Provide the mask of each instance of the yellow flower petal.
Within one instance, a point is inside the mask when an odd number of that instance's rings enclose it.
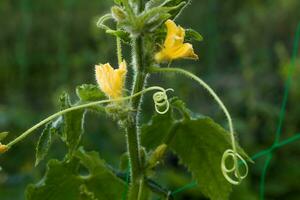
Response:
[[[185,35],[185,31],[182,27],[178,26],[171,20],[167,20],[165,23],[165,24],[167,28],[167,35],[164,43],[164,47],[167,48],[172,48],[176,46],[179,46],[183,44]]]
[[[156,62],[160,63],[167,60],[171,60],[167,57],[167,55],[162,49],[161,51],[155,54],[155,58]]]
[[[173,59],[176,59],[184,57],[184,58],[191,59],[198,59],[198,55],[197,55],[194,53],[192,45],[188,43],[184,43],[186,44],[183,44],[180,48],[173,52]]]
[[[167,28],[167,35],[163,46],[160,52],[156,53],[155,58],[155,59],[158,63],[166,61],[169,61],[182,58],[194,59],[198,59],[198,56],[194,53],[193,46],[189,43],[184,43],[185,34],[185,30],[181,27],[176,25],[172,20],[166,20],[165,24]]]
[[[109,63],[105,64],[97,65],[95,67],[96,79],[99,86],[102,91],[110,98],[114,99],[122,97],[122,94],[125,82],[125,78],[127,73],[127,66],[125,61],[123,61],[120,65],[118,69],[113,69]]]

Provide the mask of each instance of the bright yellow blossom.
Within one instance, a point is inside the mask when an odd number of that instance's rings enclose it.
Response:
[[[125,61],[123,61],[120,65],[118,69],[113,69],[109,63],[102,65],[104,64],[96,65],[95,67],[96,79],[98,84],[100,88],[109,98],[114,99],[122,97],[122,93],[124,86],[125,82],[125,78],[127,71],[127,66]]]
[[[184,43],[185,34],[185,30],[181,27],[176,25],[173,20],[166,20],[165,24],[167,28],[167,35],[165,40],[164,45],[160,52],[159,52],[155,55],[155,59],[158,63],[166,61],[171,61],[177,59],[183,58],[192,59],[198,59],[198,56],[194,53],[193,46],[189,43]]]

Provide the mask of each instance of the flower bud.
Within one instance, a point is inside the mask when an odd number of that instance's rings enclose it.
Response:
[[[149,168],[153,168],[154,167],[158,164],[160,163],[160,162],[163,158],[166,152],[168,146],[166,144],[162,144],[156,148],[149,159],[148,164]]]
[[[121,8],[117,6],[113,6],[111,9],[111,12],[113,17],[117,22],[122,21],[126,18],[126,14],[125,13]]]
[[[0,142],[0,153],[6,153],[4,152],[8,151],[8,146],[6,145],[2,145]]]

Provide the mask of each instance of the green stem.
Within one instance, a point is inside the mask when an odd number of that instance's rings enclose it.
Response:
[[[141,180],[140,178],[139,185],[139,189],[138,196],[137,200],[143,200],[145,198],[144,195],[144,191],[145,187],[144,189],[145,186],[144,181],[145,183],[144,178],[142,178]]]
[[[116,37],[117,48],[117,52],[118,64],[120,65],[121,64],[123,60],[122,55],[122,48],[121,39],[118,37]]]
[[[130,195],[129,199],[133,200],[137,200],[141,194],[139,194],[140,188],[143,188],[143,181],[141,181],[143,178],[143,173],[140,155],[139,132],[138,124],[139,122],[139,112],[142,96],[142,95],[131,99],[131,106],[133,110],[132,118],[131,122],[126,129],[127,135],[127,143],[130,161],[131,163],[131,182]],[[143,40],[141,36],[133,39],[132,54],[133,52],[133,66],[135,71],[135,75],[132,90],[132,94],[143,90],[145,83],[146,75],[143,60]]]
[[[147,178],[145,178],[144,181],[144,185],[150,190],[157,195],[163,198],[171,197],[170,195],[171,193],[172,192],[164,188],[156,182],[154,180]],[[128,180],[128,173],[124,173],[118,172],[114,170],[113,171],[113,172],[117,177],[121,179],[127,184],[131,181]],[[124,200],[127,199],[123,197]]]
[[[130,96],[117,99],[108,100],[104,100],[87,103],[72,107],[58,112],[54,114],[43,120],[24,132],[18,137],[6,145],[10,148],[14,145],[23,140],[27,137],[31,135],[34,131],[42,126],[58,117],[72,111],[83,109],[101,104],[116,102],[126,101],[139,96],[145,93],[155,90],[165,91],[165,89],[157,86],[153,86],[145,89]]]
[[[140,36],[133,40],[133,65],[135,72],[135,78],[132,90],[132,94],[133,94],[140,91],[144,88],[146,76],[145,66],[143,56],[143,41],[141,36]],[[132,105],[134,109],[138,109],[142,96],[138,96],[140,97],[133,98],[131,102],[131,106]]]

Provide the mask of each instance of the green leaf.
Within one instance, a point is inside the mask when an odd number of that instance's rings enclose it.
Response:
[[[193,178],[197,180],[199,186],[203,194],[213,200],[225,200],[229,198],[232,187],[222,175],[220,164],[224,151],[231,148],[229,133],[224,130],[224,129],[207,117],[197,118],[199,119],[185,120],[177,126],[171,145],[172,150],[178,155],[182,164],[186,165],[193,175]]]
[[[66,143],[69,151],[69,156],[72,156],[75,150],[77,150],[79,144],[84,131],[83,125],[85,113],[84,109],[80,110],[72,111],[70,112],[65,114],[62,118],[63,122],[62,125],[61,136],[62,140]],[[68,95],[66,94],[65,94],[61,96],[61,105],[62,109],[70,108],[71,106],[70,100]]]
[[[169,0],[166,4],[165,6],[176,6],[180,4],[185,3],[185,4],[189,2],[189,0]]]
[[[180,6],[176,9],[171,11],[170,13],[171,15],[171,19],[174,19],[178,17],[188,5],[189,4],[191,0],[173,0],[171,1],[165,5],[168,6],[182,5]]]
[[[4,140],[7,136],[8,136],[9,132],[1,132],[0,135],[0,141]]]
[[[101,199],[105,200],[108,199],[121,199],[122,193],[125,188],[125,183],[114,175],[105,161],[99,158],[99,154],[96,152],[86,152],[82,149],[78,150],[75,155],[80,161],[82,165],[88,169],[90,176],[86,183],[87,188],[94,193],[96,197],[100,200]]]
[[[30,185],[27,189],[26,194],[26,200],[89,200],[87,199],[94,200],[121,199],[123,191],[125,190],[125,183],[120,179],[115,176],[105,162],[99,158],[98,153],[94,152],[88,153],[81,149],[82,150],[76,152],[73,160],[61,162],[56,160],[50,160],[47,167],[47,171],[44,178],[39,183]],[[88,174],[81,175],[82,169],[80,166],[84,167],[88,170]]]
[[[173,99],[171,102],[172,109],[179,110],[183,117],[183,119],[179,120],[174,120],[174,112],[168,115],[154,116],[149,124],[142,127],[141,143],[148,148],[151,148],[167,141],[170,148],[180,158],[180,162],[187,167],[192,174],[194,179],[198,182],[198,187],[203,194],[213,200],[224,200],[228,199],[232,188],[231,184],[223,176],[220,165],[223,154],[226,150],[231,148],[230,134],[218,124],[208,117],[193,113],[188,109],[186,108],[184,103],[177,99]],[[245,152],[238,146],[237,147],[238,151],[241,156],[248,158]]]
[[[48,164],[47,171],[45,176],[38,184],[28,186],[26,193],[26,199],[29,200],[64,200],[79,199],[80,193],[80,189],[79,191],[80,186],[84,183],[82,179],[76,173],[78,169],[78,165],[75,161],[68,163],[62,162],[55,160],[50,160]]]
[[[172,127],[173,125],[173,121],[172,114],[170,111],[163,115],[157,114],[155,114],[152,118],[152,119],[149,123],[142,126],[141,129],[142,134],[141,135],[141,141],[142,145],[146,147],[146,149],[150,150],[151,149],[153,150],[162,143],[163,140]]]
[[[105,94],[100,90],[98,86],[91,84],[82,84],[84,85],[77,86],[76,91],[77,96],[79,97],[82,102],[97,101],[106,98]]]
[[[140,20],[144,23],[152,22],[159,18],[160,18],[160,16],[182,8],[185,4],[183,2],[175,6],[156,7],[155,7],[147,11],[143,12],[140,16]]]
[[[148,10],[154,8],[166,6],[170,7],[172,6],[176,6],[182,3],[183,2],[187,3],[187,0],[151,0],[147,2],[145,6],[146,10]]]
[[[145,26],[148,31],[149,29],[149,32],[152,32],[156,30],[161,26],[161,24],[171,17],[172,16],[168,13],[161,13],[163,14],[156,15],[151,18]]]
[[[50,148],[52,140],[52,132],[53,128],[51,127],[51,123],[47,124],[42,133],[38,141],[36,148],[36,157],[35,166],[36,166],[44,159],[48,152]]]
[[[203,41],[203,36],[199,33],[196,31],[192,29],[186,29],[186,38],[184,38],[188,41],[193,41],[191,40],[199,41]]]

